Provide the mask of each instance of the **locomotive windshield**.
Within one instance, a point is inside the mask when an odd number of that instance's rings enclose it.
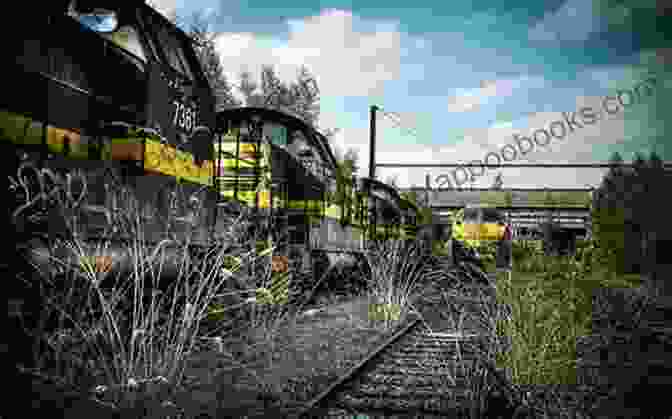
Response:
[[[118,29],[118,15],[116,10],[110,4],[103,1],[77,0],[72,0],[69,5],[68,10],[68,14],[93,31],[101,33],[111,33]]]
[[[161,20],[154,16],[148,14],[146,17],[153,33],[156,37],[159,45],[169,65],[184,77],[192,82],[195,78],[194,71],[192,71],[191,64],[184,51],[184,45],[173,30],[166,25]]]
[[[71,16],[75,17],[78,21],[91,29],[91,30],[102,33],[108,33],[113,32],[117,29],[118,23],[116,12],[104,9],[96,9],[89,13],[80,13],[75,10],[71,11]]]
[[[133,14],[121,9],[110,6],[106,8],[98,7],[105,4],[102,0],[98,2],[92,1],[84,3],[80,0],[73,0],[70,4],[68,11],[68,15],[84,26],[97,33],[120,48],[129,53],[144,63],[147,63],[147,57],[150,53],[144,48],[140,38],[141,32],[137,26],[137,23]],[[136,62],[140,70],[144,72],[144,67]]]

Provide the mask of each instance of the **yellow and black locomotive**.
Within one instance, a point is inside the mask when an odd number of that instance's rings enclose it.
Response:
[[[415,237],[418,209],[394,189],[373,179],[359,179],[345,186],[345,198],[334,199],[336,187],[335,173],[337,163],[324,136],[299,119],[284,112],[259,108],[237,108],[215,113],[215,98],[188,35],[141,0],[119,2],[108,0],[56,0],[31,12],[31,25],[19,26],[13,63],[7,64],[0,104],[0,142],[5,178],[16,175],[21,163],[28,162],[64,175],[76,169],[84,172],[88,189],[86,205],[88,237],[94,241],[118,203],[110,202],[105,186],[111,177],[129,188],[148,213],[144,220],[147,241],[154,244],[163,238],[162,220],[174,215],[176,222],[188,224],[195,233],[194,245],[209,246],[222,228],[222,213],[234,207],[251,209],[258,218],[258,224],[278,239],[285,236],[289,245],[299,250],[307,265],[311,250],[320,249],[330,252],[361,251],[370,241]],[[196,218],[188,206],[174,204],[188,196],[203,204],[204,212]],[[59,234],[54,225],[46,225],[44,233]]]

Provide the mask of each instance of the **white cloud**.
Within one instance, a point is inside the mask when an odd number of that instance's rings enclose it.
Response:
[[[419,164],[466,163],[484,159],[488,152],[497,152],[507,144],[516,145],[513,135],[530,136],[538,129],[548,129],[552,122],[565,120],[561,110],[553,112],[540,112],[531,114],[520,120],[499,122],[489,127],[466,130],[460,142],[452,145],[401,144],[393,142],[378,142],[376,150],[376,161],[390,163],[414,163]],[[578,122],[582,126],[567,134],[563,141],[553,139],[547,147],[536,146],[525,156],[517,155],[513,163],[540,163],[545,162],[568,163],[591,163],[597,160],[594,151],[595,146],[621,143],[625,141],[623,113],[619,113],[590,125]],[[603,170],[535,169],[501,169],[505,186],[524,187],[583,187],[587,184],[599,184]],[[378,168],[377,177],[382,180],[397,175],[399,186],[425,185],[425,174],[430,174],[433,186],[437,186],[436,177],[442,174],[451,174],[452,168]],[[344,151],[348,148],[358,149],[360,157],[360,176],[368,176],[369,142],[368,129],[364,126],[357,128],[344,128],[335,136],[335,143]],[[464,183],[464,187],[490,187],[499,170],[487,169],[474,183]],[[601,97],[577,97],[575,108],[564,111],[571,112],[586,106],[598,109],[601,105]],[[336,115],[324,114],[325,122],[334,126],[339,126]],[[475,174],[479,174],[479,168],[471,168]]]
[[[319,15],[300,20],[288,20],[289,34],[287,41],[282,41],[259,37],[249,33],[221,33],[217,38],[216,43],[227,77],[236,82],[241,71],[249,70],[255,78],[259,77],[261,66],[265,64],[274,65],[281,79],[288,82],[294,79],[300,66],[304,65],[316,76],[322,97],[375,96],[383,93],[385,82],[398,79],[400,67],[401,36],[396,23],[360,20],[347,11],[325,10]],[[368,176],[369,139],[368,124],[361,127],[353,126],[353,122],[337,112],[321,112],[320,126],[327,128],[339,127],[340,131],[334,135],[333,143],[343,152],[350,148],[358,150],[360,158],[360,176]],[[391,151],[386,146],[379,146],[376,153],[378,161],[389,160],[402,160],[409,157],[409,152],[417,152],[418,146],[394,146]],[[411,114],[403,114],[405,124],[410,120],[414,124],[418,118]],[[418,158],[431,158],[432,154],[430,150],[420,154]],[[371,30],[365,32],[354,27],[369,26]],[[427,43],[419,40],[417,47],[426,47]]]
[[[480,105],[481,101],[472,93],[466,93],[460,96],[455,96],[449,101],[448,108],[448,112],[464,112],[476,109]]]
[[[521,156],[518,148],[516,158],[510,163],[592,163],[603,157],[595,155],[595,146],[620,144],[627,140],[624,133],[626,122],[623,111],[612,115],[603,113],[604,117],[592,125],[583,123],[580,117],[575,120],[579,123],[572,132],[564,122],[567,133],[563,140],[552,139],[547,147],[535,146],[525,156]],[[458,163],[484,159],[488,152],[499,152],[507,143],[516,146],[513,134],[525,137],[533,137],[535,131],[541,129],[548,130],[551,123],[558,121],[565,121],[562,111],[540,112],[529,115],[523,119],[509,123],[500,123],[486,128],[472,129],[465,132],[464,139],[460,143],[442,148],[441,154],[452,157],[448,161]],[[539,169],[502,169],[505,186],[534,187],[546,186],[553,187],[583,187],[587,183],[598,184],[601,174],[601,170]],[[601,108],[602,97],[589,97],[581,96],[576,99],[575,108],[564,111],[571,117],[571,112],[584,107],[590,107],[596,111]],[[465,186],[482,187],[489,187],[498,170],[488,168],[483,176],[473,183],[466,183]],[[441,169],[439,173],[450,173],[452,169]],[[515,129],[514,126],[526,126],[522,129]],[[475,173],[479,172],[479,168],[472,168]],[[538,140],[545,141],[541,135]]]
[[[289,81],[293,80],[300,65],[306,65],[317,78],[323,97],[364,96],[375,96],[382,93],[386,82],[398,78],[399,70],[401,34],[394,23],[362,20],[345,11],[325,10],[318,16],[288,21],[289,33],[287,40],[263,38],[251,33],[221,33],[217,39],[217,45],[227,77],[236,83],[241,70],[249,70],[257,78],[263,64],[274,64],[282,80]],[[523,121],[528,130],[516,130],[519,121],[510,121],[485,128],[468,130],[459,144],[448,146],[415,144],[377,143],[376,158],[378,162],[434,163],[460,162],[481,159],[489,152],[513,142],[512,135],[518,133],[525,135],[539,128],[546,128],[551,122],[562,119],[562,114],[556,111],[532,114]],[[594,161],[592,149],[595,144],[616,144],[624,139],[623,122],[607,120],[578,130],[564,140],[545,149],[537,148],[518,162],[536,162],[545,161],[568,162]],[[526,77],[485,81],[479,88],[459,91],[449,102],[449,110],[457,112],[476,109],[491,99],[511,96],[518,90],[545,84],[544,78]],[[369,148],[369,131],[367,121],[359,121],[359,126],[346,114],[337,111],[327,112],[323,110],[320,116],[320,125],[326,128],[341,127],[333,142],[344,152],[350,147],[359,151],[360,176],[368,176]],[[533,186],[576,183],[579,187],[594,180],[586,178],[584,172],[571,173],[567,170],[509,170],[502,171],[505,185]],[[397,173],[400,186],[424,185],[425,174],[449,173],[450,169],[393,169],[381,168],[376,172],[380,180]],[[491,169],[472,186],[489,187],[497,172]],[[402,115],[406,126],[421,125],[416,122],[419,115]],[[565,110],[571,112],[589,102],[598,98],[577,98],[577,107]],[[609,74],[594,74],[594,80],[610,80]],[[416,47],[422,48],[423,40],[413,40]],[[372,30],[364,32],[360,28],[368,25]]]
[[[488,152],[496,152],[509,143],[515,146],[513,134],[528,136],[540,128],[547,129],[552,122],[564,120],[562,112],[539,112],[524,118],[524,129],[515,129],[521,121],[499,123],[489,127],[469,130],[459,143],[451,145],[404,144],[379,142],[376,147],[376,161],[390,163],[414,163],[418,164],[466,163],[484,159]],[[572,133],[568,133],[564,140],[552,140],[548,147],[535,146],[526,156],[518,155],[512,163],[591,163],[597,160],[594,150],[594,146],[619,144],[626,140],[624,134],[625,120],[620,112],[592,125],[583,124]],[[490,187],[497,173],[502,173],[505,186],[528,188],[537,187],[580,187],[599,184],[604,170],[600,169],[521,169],[488,169],[472,183],[463,183],[464,187]],[[451,174],[452,168],[377,168],[377,179],[385,180],[390,176],[397,176],[399,187],[424,186],[426,174],[430,174],[432,186],[437,186],[436,177],[442,174]],[[335,137],[335,143],[343,150],[354,148],[360,152],[360,176],[368,176],[369,145],[368,128],[343,128]],[[574,110],[586,106],[596,109],[600,106],[601,97],[578,97]],[[472,168],[473,173],[478,174],[480,169]]]
[[[645,102],[632,106],[626,111],[621,110],[613,115],[602,112],[603,118],[592,124],[585,124],[577,117],[579,125],[562,140],[552,139],[547,147],[536,146],[525,156],[518,154],[512,163],[585,163],[604,162],[609,156],[600,154],[611,148],[637,140],[636,136],[650,128],[646,126],[647,116],[656,102],[653,97]],[[578,95],[574,104],[566,109],[552,108],[549,104],[542,112],[533,113],[514,121],[496,123],[488,127],[465,130],[459,143],[439,148],[434,159],[454,163],[460,163],[483,159],[489,151],[497,152],[507,144],[516,144],[513,135],[530,136],[538,129],[549,129],[551,123],[564,120],[563,111],[569,114],[584,107],[590,107],[594,110],[602,109],[603,96],[586,96]],[[523,169],[501,169],[505,186],[532,187],[583,187],[587,184],[598,184],[605,169]],[[605,95],[615,95],[617,90],[629,89],[644,78],[647,68],[643,67],[615,67],[590,69],[576,78],[592,80],[609,89]],[[489,187],[499,170],[487,169],[484,175],[475,182],[464,185],[475,187]],[[452,169],[431,169],[435,175],[451,173]],[[662,88],[655,91],[655,96],[667,94]],[[487,89],[490,84],[485,82],[483,88]],[[568,125],[564,122],[566,130]]]
[[[544,82],[544,78],[536,77],[524,76],[519,78],[511,79],[483,80],[479,88],[471,89],[458,89],[457,93],[449,99],[448,112],[463,112],[477,110],[491,98],[511,96],[516,89],[534,87]]]
[[[341,115],[331,112],[321,114],[321,126],[337,126],[342,128],[333,138],[333,143],[343,152],[350,148],[357,150],[359,155],[359,167],[358,176],[368,176],[369,170],[369,129],[365,121],[359,126],[352,126],[349,121],[340,120]],[[437,153],[438,147],[420,144],[379,141],[376,145],[376,162],[396,163],[421,162],[429,162],[440,163],[442,158],[446,160],[446,155]],[[413,169],[377,168],[376,175],[378,179],[383,180],[392,175],[398,175],[398,182],[401,187],[415,184],[424,185],[424,174],[423,170]],[[379,119],[381,131],[386,125],[385,119]],[[383,137],[382,132],[379,138]]]
[[[400,64],[400,43],[401,35],[395,23],[358,20],[349,12],[338,10],[324,10],[320,15],[298,20],[288,20],[289,34],[287,41],[276,41],[260,38],[250,34],[238,34],[224,33],[220,35],[217,43],[218,51],[222,56],[223,64],[229,77],[236,81],[241,70],[248,69],[257,78],[262,64],[276,65],[282,79],[292,80],[300,66],[305,65],[316,77],[323,96],[372,96],[383,92],[385,82],[398,79]],[[364,32],[353,28],[355,22],[372,28],[371,32]]]

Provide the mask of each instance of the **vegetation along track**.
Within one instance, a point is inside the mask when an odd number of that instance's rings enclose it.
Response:
[[[362,414],[371,417],[467,417],[470,404],[466,379],[468,373],[479,360],[477,348],[486,341],[478,334],[461,334],[431,333],[420,319],[415,319],[382,344],[367,357],[323,392],[308,403],[299,417],[304,418],[329,417],[356,417]]]

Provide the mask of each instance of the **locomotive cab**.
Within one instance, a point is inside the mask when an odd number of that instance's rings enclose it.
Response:
[[[171,22],[141,0],[119,2],[110,0],[54,0],[29,11],[33,25],[19,25],[15,28],[17,41],[9,44],[10,61],[3,81],[5,94],[0,99],[0,145],[13,162],[4,166],[7,175],[15,177],[19,165],[25,162],[62,174],[83,170],[88,188],[85,210],[89,212],[86,227],[94,238],[107,224],[107,184],[120,180],[148,210],[146,219],[153,221],[172,212],[169,197],[176,193],[195,193],[212,183],[212,134],[214,130],[214,96],[189,37]],[[160,226],[148,225],[147,239],[152,243],[160,239]],[[189,219],[186,208],[179,208],[178,221]],[[196,229],[206,231],[205,220],[198,219]],[[50,224],[49,233],[56,233]]]
[[[505,218],[501,211],[493,207],[479,206],[466,206],[463,214],[464,232],[464,239],[474,241],[477,245],[481,240],[488,241],[500,241],[504,234],[504,224]]]
[[[20,29],[15,65],[10,67],[11,77],[5,78],[7,84],[24,86],[23,90],[8,87],[1,103],[3,110],[7,111],[3,125],[28,117],[38,123],[46,122],[54,137],[46,141],[50,149],[46,153],[63,154],[63,136],[57,129],[73,132],[70,137],[106,136],[120,122],[149,129],[161,141],[199,156],[199,163],[206,157],[214,128],[214,97],[188,36],[143,1],[73,0],[57,2],[46,9],[37,9],[33,15],[36,21],[44,23],[44,30],[36,32],[26,28]],[[70,150],[78,154],[88,148],[88,140],[76,139]],[[24,144],[31,143],[39,148],[43,146],[39,138],[13,139]],[[140,151],[141,145],[125,145],[125,149],[134,148]],[[131,153],[131,159],[140,160],[141,155]]]

